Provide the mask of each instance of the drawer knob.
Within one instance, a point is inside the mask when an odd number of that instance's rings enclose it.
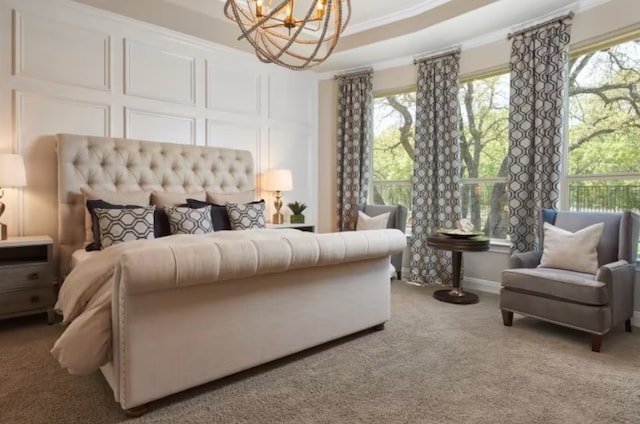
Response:
[[[34,295],[30,297],[30,302],[32,303],[36,303],[40,301],[40,296],[36,295]]]
[[[38,272],[34,272],[27,275],[27,280],[35,280],[39,279],[39,274]]]

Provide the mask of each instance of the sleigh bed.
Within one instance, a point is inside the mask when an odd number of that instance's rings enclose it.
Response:
[[[255,194],[253,160],[247,151],[143,141],[59,134],[57,138],[59,181],[59,252],[61,277],[66,277],[61,290],[67,309],[77,308],[71,316],[84,317],[80,311],[102,294],[109,321],[106,325],[108,357],[99,366],[121,407],[132,413],[143,411],[149,402],[281,357],[369,328],[382,326],[390,317],[389,258],[405,246],[405,236],[397,230],[382,230],[325,234],[304,233],[296,230],[267,230],[220,231],[204,236],[183,235],[121,243],[98,252],[83,252],[86,236],[84,187],[115,192],[152,190],[170,193],[207,192],[235,198]],[[54,355],[66,368],[65,356],[79,356],[72,344],[57,350]],[[92,286],[93,293],[71,294],[76,285]],[[97,289],[92,280],[99,280],[104,284]],[[84,348],[97,344],[76,342]],[[73,322],[60,339],[72,329]],[[73,321],[64,315],[65,323]],[[68,302],[75,295],[75,303]]]

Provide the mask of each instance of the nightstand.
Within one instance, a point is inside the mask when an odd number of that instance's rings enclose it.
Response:
[[[266,227],[270,229],[297,229],[301,231],[311,232],[315,232],[315,225],[311,224],[267,224]]]
[[[0,318],[5,318],[47,312],[49,324],[53,323],[53,310],[55,303],[53,280],[53,240],[47,236],[30,236],[28,237],[15,237],[0,241]]]

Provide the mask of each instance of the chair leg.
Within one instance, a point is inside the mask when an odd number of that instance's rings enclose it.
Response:
[[[397,279],[400,280],[401,280],[401,271],[397,271]]]
[[[600,352],[601,347],[602,343],[603,335],[599,335],[593,334],[591,336],[591,347],[593,352]]]
[[[504,326],[512,326],[513,320],[513,312],[504,310],[501,310],[503,322]]]
[[[626,332],[632,332],[631,320],[629,319],[628,318],[625,322],[625,328]]]

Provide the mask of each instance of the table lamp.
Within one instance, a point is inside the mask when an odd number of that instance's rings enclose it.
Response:
[[[13,188],[26,186],[26,176],[24,162],[22,156],[17,154],[0,154],[0,200],[4,195],[4,188]],[[7,240],[7,225],[0,223],[0,240]],[[0,216],[2,215],[5,209],[5,204],[0,201]]]
[[[281,191],[288,191],[292,190],[292,174],[290,169],[269,169],[264,174],[262,183],[262,188],[269,191],[276,191],[274,205],[276,210],[273,215],[272,224],[284,224],[283,215],[279,212],[282,206]]]

